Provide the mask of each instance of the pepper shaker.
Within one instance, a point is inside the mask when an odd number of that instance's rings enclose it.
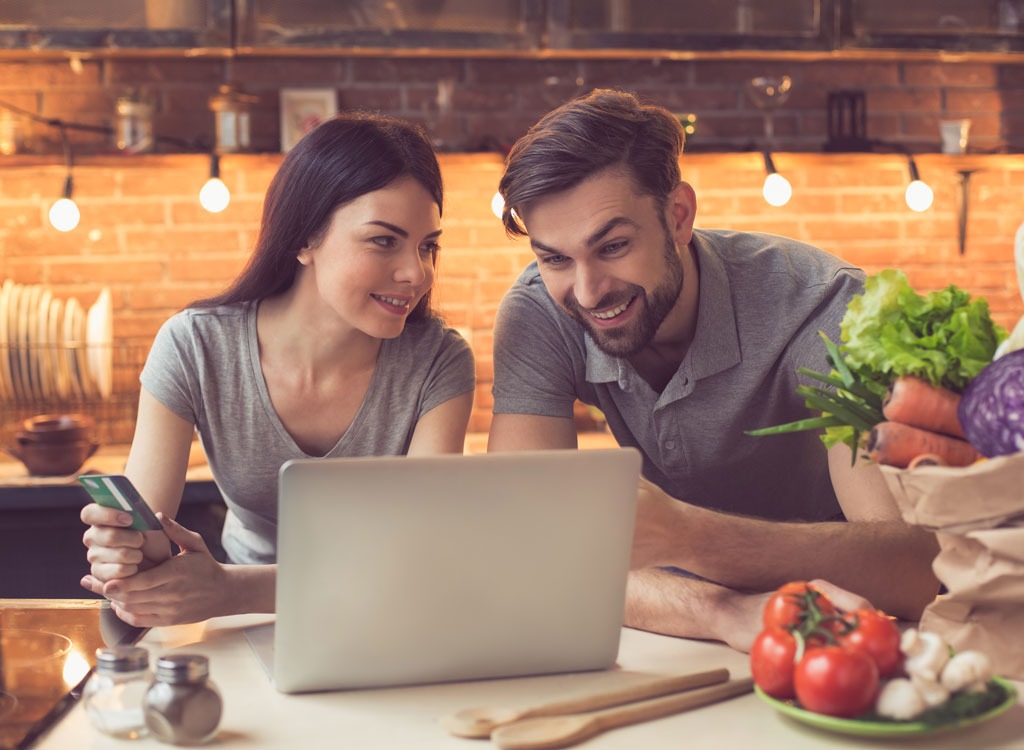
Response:
[[[157,660],[155,680],[146,692],[144,702],[145,722],[151,733],[161,741],[179,745],[194,745],[204,743],[213,737],[216,732],[222,713],[222,698],[216,686],[209,678],[209,663],[207,657],[196,654],[175,654],[164,656]]]

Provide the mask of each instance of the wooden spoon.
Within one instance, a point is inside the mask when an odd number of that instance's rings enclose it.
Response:
[[[660,679],[611,691],[525,708],[482,707],[466,709],[441,719],[441,724],[453,735],[471,738],[487,738],[498,727],[526,718],[573,714],[647,699],[724,682],[729,678],[728,669],[722,668],[703,672]]]
[[[754,683],[750,678],[744,678],[692,692],[664,697],[586,714],[576,714],[525,719],[499,728],[492,734],[491,739],[501,750],[543,750],[566,747],[592,737],[606,730],[654,719],[706,705],[750,692]]]

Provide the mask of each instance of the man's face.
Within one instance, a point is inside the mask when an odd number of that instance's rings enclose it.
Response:
[[[661,209],[654,197],[637,194],[626,172],[616,168],[603,171],[570,190],[540,199],[523,211],[523,217],[544,283],[553,299],[588,331],[600,349],[611,356],[630,357],[648,346],[679,299],[683,285],[683,267],[679,252],[679,234],[671,208]],[[688,243],[690,223],[683,230]]]

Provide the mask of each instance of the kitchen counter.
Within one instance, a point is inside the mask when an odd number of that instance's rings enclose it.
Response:
[[[276,693],[244,636],[244,628],[272,621],[272,616],[249,615],[215,619],[205,623],[151,630],[140,643],[150,649],[151,659],[170,650],[202,653],[210,658],[211,676],[222,692],[225,706],[216,748],[338,748],[431,748],[457,750],[493,748],[492,743],[451,737],[437,724],[440,717],[464,708],[478,706],[525,706],[623,686],[646,675],[681,674],[726,666],[735,678],[749,675],[747,656],[720,644],[662,636],[623,628],[617,670],[387,689],[287,695]],[[879,748],[927,747],[931,750],[1024,748],[1024,707],[1019,703],[995,720],[961,731],[931,736],[922,744],[833,735],[800,724],[778,714],[751,694],[686,713],[608,732],[579,745],[588,750],[604,748],[691,750],[733,748],[808,750],[829,746]],[[79,703],[35,746],[40,750],[87,747],[93,750],[124,750],[126,743],[95,732]],[[130,744],[136,750],[168,747],[148,737]]]

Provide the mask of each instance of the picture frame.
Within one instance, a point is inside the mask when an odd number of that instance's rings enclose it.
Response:
[[[286,153],[307,133],[323,120],[337,113],[337,90],[328,88],[282,88],[280,92],[280,124],[281,152]]]

